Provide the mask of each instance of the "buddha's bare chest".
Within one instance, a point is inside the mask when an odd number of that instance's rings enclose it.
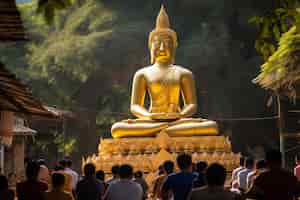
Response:
[[[170,71],[164,71],[160,73],[155,73],[151,71],[146,74],[145,75],[146,80],[147,84],[147,89],[151,96],[155,98],[159,96],[160,97],[174,95],[176,96],[180,94],[180,85],[181,75],[178,71],[174,70]]]

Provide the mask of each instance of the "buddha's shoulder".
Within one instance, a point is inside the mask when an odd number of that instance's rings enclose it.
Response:
[[[135,72],[135,76],[141,76],[146,74],[152,70],[152,66],[147,66],[145,67],[144,67],[140,69]]]
[[[176,71],[177,71],[184,75],[192,75],[192,71],[191,71],[188,69],[184,67],[178,65],[174,65]]]

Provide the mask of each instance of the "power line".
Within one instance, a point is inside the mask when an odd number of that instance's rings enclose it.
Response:
[[[243,117],[239,118],[218,118],[214,120],[218,121],[253,121],[264,120],[268,120],[279,119],[279,116],[275,115],[277,116],[263,117],[249,117],[241,118]]]

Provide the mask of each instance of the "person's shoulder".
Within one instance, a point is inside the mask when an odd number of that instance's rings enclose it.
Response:
[[[196,188],[192,189],[191,194],[191,198],[194,199],[201,199],[200,197],[206,194],[207,192],[208,194],[208,187],[206,186],[198,188]]]
[[[141,186],[142,185],[134,181],[131,181],[131,182],[133,185],[136,191],[137,192],[141,194],[143,193],[143,187]]]
[[[40,188],[45,191],[46,190],[48,189],[48,184],[44,182],[40,181],[37,182],[37,183]]]
[[[132,181],[129,182],[135,186],[133,187],[135,187],[142,190],[142,188],[141,184],[137,182],[132,180]]]
[[[64,191],[63,190],[62,195],[64,198],[62,199],[67,200],[72,200],[73,198],[73,196],[71,195],[72,194]]]
[[[239,176],[246,173],[247,171],[246,167],[245,169],[243,169],[237,172],[239,173],[237,175]]]
[[[247,175],[247,177],[251,177],[256,175],[256,171],[252,171],[251,173],[250,171]]]
[[[16,183],[16,187],[23,187],[24,184],[26,184],[26,181],[24,181]]]
[[[77,172],[75,170],[71,169],[70,170],[73,175],[79,176]]]
[[[296,165],[294,169],[300,169],[300,165]]]
[[[103,186],[104,188],[104,182],[100,180],[96,179],[94,180],[97,185],[99,186]]]
[[[82,179],[77,182],[77,186],[79,186],[85,183],[86,181],[86,179],[84,178]]]
[[[179,174],[181,173],[172,173],[168,175],[167,174],[166,179],[171,180],[176,178],[181,175]]]
[[[289,180],[294,181],[298,180],[297,179],[297,177],[291,172],[287,170],[283,169],[282,168],[282,172],[283,176],[286,176]]]
[[[193,178],[197,178],[199,175],[198,173],[190,173],[190,176]],[[200,175],[200,176],[201,176],[202,175]]]

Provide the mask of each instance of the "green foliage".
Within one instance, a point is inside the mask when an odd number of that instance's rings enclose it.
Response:
[[[60,10],[66,9],[66,8],[71,6],[72,5],[72,1],[70,0],[38,0],[37,11],[37,13],[42,14],[45,20],[48,24],[51,24],[53,21],[56,15],[56,12]]]
[[[124,88],[124,86],[115,84],[112,88],[111,93],[107,95],[99,97],[97,105],[98,105],[97,110],[99,110],[98,115],[97,113],[96,123],[102,130],[106,128],[111,126],[111,124],[123,119],[129,118],[130,96],[130,92],[129,94],[128,88]],[[99,135],[104,135],[101,131]]]
[[[74,94],[78,91],[80,87],[94,71],[101,67],[102,60],[99,59],[99,53],[105,55],[105,50],[104,45],[111,36],[112,32],[111,28],[102,26],[111,21],[112,13],[100,3],[96,3],[92,0],[88,0],[80,7],[74,5],[70,9],[71,12],[61,12],[57,14],[55,22],[49,26],[45,21],[43,16],[36,15],[35,11],[38,6],[37,1],[20,4],[19,8],[21,12],[24,23],[30,37],[30,42],[18,44],[0,46],[0,58],[2,62],[6,63],[9,68],[25,81],[30,84],[34,94],[42,99],[45,103],[67,109],[73,106]]]
[[[263,87],[271,89],[275,91],[282,91],[290,97],[295,98],[296,94],[294,87],[295,82],[300,79],[300,34],[298,31],[296,26],[293,26],[289,31],[282,35],[281,40],[280,38],[279,46],[276,52],[272,55],[269,58],[261,67],[261,72],[255,80],[258,83]]]
[[[284,32],[285,32],[293,25],[299,21],[300,17],[299,13],[297,12],[297,8],[300,2],[299,0],[277,0],[277,7],[273,8],[261,16],[254,16],[249,19],[249,23],[253,24],[258,28],[259,32],[255,45],[257,52],[263,56],[264,60],[266,60],[276,51],[277,47],[277,43]]]
[[[68,137],[66,138],[63,133],[55,133],[54,136],[55,136],[54,143],[57,147],[59,153],[63,154],[64,156],[69,155],[78,149],[76,149],[77,142],[76,138],[72,137]]]

